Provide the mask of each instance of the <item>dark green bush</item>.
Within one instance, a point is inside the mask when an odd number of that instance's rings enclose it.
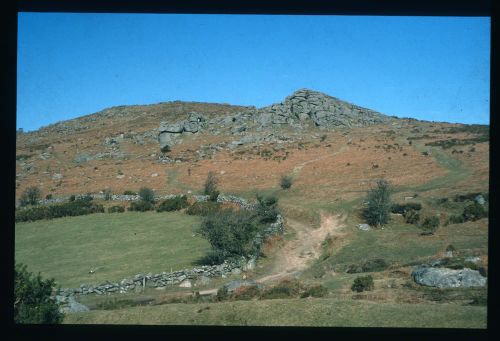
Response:
[[[71,195],[69,198],[69,201],[72,202],[76,200],[76,196],[75,195]]]
[[[52,197],[52,194],[47,194],[45,198],[45,199],[49,200],[52,199],[53,195]]]
[[[446,249],[446,251],[456,251],[456,248],[451,244],[449,244]]]
[[[322,285],[316,285],[309,288],[304,292],[302,293],[300,297],[303,298],[310,297],[314,297],[318,298],[319,297],[323,297],[327,295],[328,293],[328,289]]]
[[[39,188],[35,186],[31,186],[33,187],[28,187],[21,195],[20,200],[19,198],[20,206],[24,207],[28,205],[37,205],[38,201],[41,197],[41,192]]]
[[[354,281],[351,287],[351,290],[354,291],[359,292],[372,290],[374,288],[374,284],[373,279],[371,275],[366,276],[362,277],[357,277]]]
[[[293,178],[290,176],[283,175],[280,180],[280,187],[283,189],[287,189],[291,188],[293,182]]]
[[[222,209],[216,214],[209,215],[205,217],[198,231],[201,235],[207,239],[211,245],[213,251],[220,257],[224,259],[228,259],[234,257],[246,256],[252,254],[256,251],[253,241],[256,234],[259,230],[259,225],[254,213],[247,210]]]
[[[454,200],[455,202],[459,202],[472,201],[479,195],[483,195],[484,198],[484,194],[480,192],[472,192],[474,193],[460,194],[455,195]],[[486,200],[486,197],[485,198]]]
[[[483,206],[477,203],[473,203],[465,207],[463,213],[463,217],[465,221],[474,221],[479,220],[479,219],[488,217],[488,213],[487,212]]]
[[[362,264],[361,265],[357,264],[353,264],[349,265],[346,271],[348,273],[374,272],[381,271],[385,270],[389,265],[384,259],[380,258],[375,258],[377,259],[371,259],[366,261]]]
[[[407,211],[411,210],[418,211],[422,209],[422,205],[419,203],[409,203],[405,204],[393,204],[391,208],[391,212],[394,213],[404,214]]]
[[[155,202],[154,193],[152,189],[146,187],[142,187],[139,191],[139,196],[140,196],[142,201],[145,202],[152,204]]]
[[[177,196],[173,198],[167,199],[160,203],[156,210],[157,212],[170,211],[176,211],[185,208],[189,206],[187,199],[188,198],[184,195],[180,196]]]
[[[126,195],[137,195],[137,193],[133,191],[129,190],[125,190],[123,194]]]
[[[50,219],[68,216],[74,216],[85,215],[95,213],[104,213],[104,207],[93,203],[89,201],[79,200],[69,202],[58,204],[25,208],[25,209],[16,210],[15,217],[15,222],[26,221],[32,221],[44,219]]]
[[[420,213],[416,211],[411,209],[409,210],[408,210],[403,213],[403,217],[405,218],[405,222],[409,224],[417,224],[420,220]]]
[[[209,201],[207,202],[197,202],[190,206],[185,212],[190,215],[194,215],[205,216],[216,213],[219,209],[220,211],[221,204],[216,202]]]
[[[31,273],[27,271],[26,265],[20,264],[16,264],[14,274],[14,319],[15,323],[37,324],[54,324],[61,323],[63,318],[63,314],[59,312],[59,306],[56,301],[50,298],[55,286],[55,279],[42,279],[39,273],[36,277]]]
[[[378,226],[388,223],[390,217],[389,215],[392,205],[390,199],[391,188],[388,182],[384,180],[377,180],[377,187],[373,189],[368,193],[367,200],[368,204],[363,213],[364,218],[366,219],[367,223],[371,225]]]
[[[455,224],[464,223],[465,221],[463,215],[451,215],[448,219],[447,223],[450,224]]]
[[[223,251],[219,250],[215,250],[213,249],[209,251],[203,256],[200,259],[196,261],[196,265],[218,265],[223,263],[226,258],[226,254]]]
[[[423,231],[424,236],[425,235],[432,235],[436,231],[439,226],[440,222],[438,217],[437,216],[434,216],[430,217],[426,217],[421,224],[420,227]]]
[[[108,208],[108,213],[120,213],[125,212],[125,208],[123,206],[115,205],[116,206],[112,206]]]
[[[279,213],[278,206],[278,199],[273,196],[264,197],[257,194],[257,202],[256,212],[260,218],[260,222],[265,223],[270,223],[275,222]]]
[[[263,292],[261,296],[262,299],[272,299],[289,298],[298,297],[304,290],[303,286],[301,285],[299,281],[295,280],[289,280],[287,279],[282,281],[275,286],[268,289]]]
[[[140,201],[132,202],[131,203],[128,209],[130,211],[136,211],[143,212],[153,210],[154,208],[153,204],[150,202],[142,200],[138,200]]]

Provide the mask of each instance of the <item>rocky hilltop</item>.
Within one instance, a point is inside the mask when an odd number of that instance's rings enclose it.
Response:
[[[299,130],[312,126],[324,129],[359,127],[377,124],[383,124],[391,122],[391,118],[375,111],[357,106],[317,91],[306,89],[300,89],[289,96],[282,102],[258,109],[250,108],[226,117],[219,117],[208,120],[204,115],[194,112],[188,113],[188,119],[181,121],[161,121],[159,128],[159,141],[162,152],[168,152],[179,136],[184,132],[195,133],[206,128],[213,133],[219,132],[215,127],[223,128],[231,133],[243,133],[254,128],[258,131],[270,129],[274,130],[284,126],[289,126]]]

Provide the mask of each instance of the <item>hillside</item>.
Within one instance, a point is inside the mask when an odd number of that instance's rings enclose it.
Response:
[[[466,207],[479,200],[484,209],[488,210],[489,160],[489,126],[456,124],[392,117],[313,90],[300,89],[278,103],[261,108],[180,101],[151,105],[121,106],[17,135],[16,172],[16,200],[30,186],[40,187],[44,203],[67,199],[70,195],[108,191],[118,195],[150,186],[159,197],[170,194],[201,194],[208,172],[214,172],[220,192],[253,201],[258,193],[276,196],[284,221],[284,234],[267,240],[256,265],[204,283],[193,281],[194,289],[175,285],[109,296],[85,295],[78,300],[92,308],[90,312],[68,315],[66,323],[102,323],[217,324],[300,325],[357,326],[460,326],[484,328],[486,324],[486,288],[430,288],[416,284],[411,275],[413,267],[446,258],[452,245],[459,270],[466,259],[474,259],[475,265],[467,265],[488,274],[488,218],[452,221],[463,214]],[[53,277],[64,287],[77,287],[80,282],[96,285],[104,281],[118,281],[143,273],[159,273],[195,266],[209,246],[195,231],[201,219],[184,214],[186,209],[173,213],[141,212],[99,213],[16,224],[16,258],[44,275]],[[285,278],[295,278],[308,285],[322,285],[327,292],[326,297],[302,301],[297,295],[218,303],[185,299],[194,290],[214,290],[230,280],[252,279],[264,285],[273,285]],[[390,183],[392,203],[420,205],[421,219],[437,217],[439,227],[433,234],[423,235],[420,223],[409,223],[403,213],[391,212],[388,225],[361,230],[367,192],[379,178]],[[350,287],[357,276],[373,275],[374,289],[368,293],[354,293]],[[299,309],[311,301],[311,307],[300,321],[283,312]],[[259,315],[271,305],[280,317],[251,320],[248,316]],[[106,207],[117,205],[128,207],[130,203],[119,198],[109,201],[93,199]],[[289,189],[280,188],[280,178],[285,175],[290,176],[292,183]],[[133,307],[146,301],[163,307]],[[332,303],[342,308],[338,314],[328,308]],[[101,269],[93,274],[88,270],[95,267]],[[153,317],[159,312],[166,315],[161,318]],[[360,320],[353,321],[353,316],[363,316]]]

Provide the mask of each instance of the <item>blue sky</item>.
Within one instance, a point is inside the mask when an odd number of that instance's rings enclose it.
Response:
[[[28,131],[59,121],[93,113],[115,105],[149,104],[176,100],[227,103],[260,107],[279,102],[298,88],[310,88],[389,115],[439,121],[489,124],[490,18],[432,17],[318,16],[123,14],[20,13],[18,28],[17,127]]]

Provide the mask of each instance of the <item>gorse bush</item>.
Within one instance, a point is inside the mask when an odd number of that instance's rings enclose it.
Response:
[[[37,205],[38,201],[41,197],[41,192],[39,188],[35,186],[31,187],[28,187],[21,195],[20,200],[19,198],[20,206],[24,207],[28,205]]]
[[[116,206],[112,206],[108,208],[108,213],[120,213],[125,212],[125,208],[123,206],[115,205]]]
[[[293,182],[293,178],[290,176],[283,175],[280,180],[280,187],[283,189],[287,189],[291,188]]]
[[[405,204],[393,204],[391,207],[391,213],[394,213],[403,214],[407,211],[411,210],[418,211],[422,209],[422,205],[419,203],[409,203]]]
[[[142,187],[139,191],[139,196],[140,196],[142,201],[153,204],[155,200],[154,195],[154,193],[152,189],[146,187]]]
[[[464,221],[474,221],[479,220],[479,219],[488,217],[488,213],[487,212],[483,206],[477,203],[473,203],[465,207],[462,215],[464,219]]]
[[[417,224],[420,220],[420,214],[419,212],[412,209],[408,210],[403,213],[403,217],[405,218],[405,222],[409,224]]]
[[[65,203],[43,206],[32,207],[16,210],[15,217],[15,222],[30,221],[34,221],[44,219],[50,219],[68,216],[77,216],[95,213],[103,213],[105,208],[101,205],[95,204],[90,201],[77,199],[77,200]]]
[[[279,213],[278,204],[278,199],[273,196],[264,197],[257,194],[257,204],[256,211],[259,217],[261,223],[270,223],[275,222]]]
[[[170,211],[175,211],[180,210],[189,206],[187,199],[188,198],[184,195],[180,196],[177,196],[173,198],[167,199],[161,202],[159,206],[158,206],[156,210],[157,212]]]
[[[37,324],[54,324],[61,323],[63,318],[63,314],[59,312],[59,306],[56,301],[50,298],[55,285],[54,279],[42,279],[39,273],[36,277],[31,273],[27,271],[26,265],[20,264],[16,264],[14,274],[14,320],[16,323]]]
[[[451,215],[448,219],[447,224],[458,224],[466,222],[463,216],[463,215]]]
[[[322,285],[320,284],[321,285],[316,285],[309,288],[304,292],[302,293],[300,297],[302,298],[311,297],[315,297],[317,298],[326,296],[328,293],[328,289]]]
[[[360,265],[358,264],[352,264],[347,267],[346,272],[347,273],[353,273],[372,272],[376,272],[385,270],[389,265],[384,259],[380,258],[375,258],[377,259],[371,259],[366,261]]]
[[[359,292],[372,290],[374,287],[373,277],[370,275],[362,277],[357,277],[354,281],[351,287],[351,290],[354,291]]]
[[[421,224],[420,227],[423,231],[424,236],[425,235],[432,235],[436,231],[439,226],[440,222],[438,217],[437,216],[434,216],[430,217],[426,217]]]
[[[388,223],[389,219],[389,215],[392,205],[390,199],[390,195],[391,191],[390,186],[388,182],[384,180],[377,180],[377,187],[373,189],[368,193],[367,200],[367,206],[363,212],[363,215],[369,225],[379,226]]]
[[[221,204],[216,202],[209,201],[207,202],[195,202],[193,205],[189,206],[185,212],[189,215],[193,215],[206,216],[211,214],[215,214],[219,209],[220,211]]]
[[[142,200],[138,200],[140,201],[132,202],[131,203],[128,209],[130,211],[137,211],[142,212],[149,211],[154,209],[154,205],[150,202]]]
[[[306,289],[303,286],[299,281],[295,280],[291,280],[285,279],[276,285],[264,291],[261,296],[262,299],[275,299],[288,298],[299,297],[302,292]]]
[[[137,195],[137,193],[133,191],[129,190],[125,190],[123,194],[126,195]]]

